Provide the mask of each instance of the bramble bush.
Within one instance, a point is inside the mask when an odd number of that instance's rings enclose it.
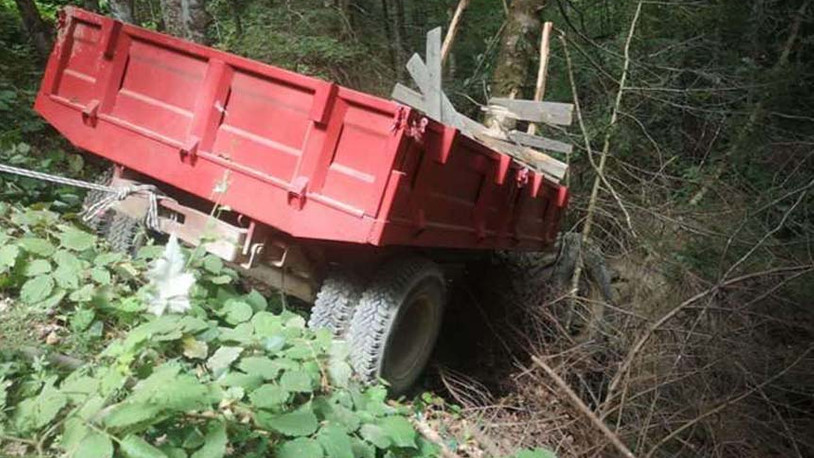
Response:
[[[410,421],[411,409],[387,400],[384,386],[362,387],[353,378],[344,346],[326,333],[307,330],[303,317],[289,310],[272,310],[274,305],[257,292],[242,293],[234,285],[238,275],[215,257],[193,253],[183,267],[196,277],[188,295],[189,309],[185,314],[152,315],[147,309],[156,296],[155,285],[146,279],[150,262],[168,254],[164,247],[144,246],[135,258],[111,252],[95,236],[78,229],[48,209],[19,208],[0,202],[0,298],[6,303],[0,314],[22,309],[26,321],[51,320],[64,323],[72,338],[51,345],[50,354],[26,354],[19,345],[0,345],[0,444],[28,453],[77,457],[188,457],[252,456],[311,457],[436,456],[436,447],[417,434]],[[72,355],[80,364],[60,364],[51,356],[58,351]]]

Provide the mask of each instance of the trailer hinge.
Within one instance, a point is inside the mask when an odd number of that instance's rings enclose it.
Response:
[[[417,121],[415,120],[412,121],[407,129],[406,134],[409,137],[415,139],[419,144],[422,140],[429,121],[426,117],[421,117],[421,119]]]

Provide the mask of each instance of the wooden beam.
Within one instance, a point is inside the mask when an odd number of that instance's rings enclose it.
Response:
[[[422,89],[427,104],[428,114],[436,119],[443,119],[442,86],[441,40],[442,29],[438,27],[427,32],[425,63],[427,70],[428,82],[426,91]]]
[[[566,164],[547,155],[547,154],[525,147],[514,144],[494,137],[488,132],[475,133],[475,138],[490,147],[501,152],[509,155],[517,160],[533,169],[543,173],[551,180],[558,183],[563,179],[568,168]]]
[[[426,113],[426,104],[422,94],[410,88],[399,83],[396,83],[391,94],[392,99],[402,103]]]
[[[549,55],[549,50],[550,36],[553,25],[553,22],[545,22],[543,26],[540,47],[540,60],[534,96],[533,100],[538,102],[543,100],[545,94]],[[527,133],[533,135],[536,133],[536,123],[529,123]]]
[[[458,31],[460,20],[465,9],[468,7],[470,0],[460,0],[452,19],[441,49],[441,61],[442,65],[445,63],[449,54],[450,50]]]
[[[547,138],[516,131],[513,131],[508,134],[508,138],[512,141],[523,145],[542,150],[558,152],[568,154],[572,153],[573,146],[570,144]]]
[[[552,102],[545,102],[526,100],[519,100],[507,98],[490,98],[487,110],[497,115],[502,115],[525,121],[555,125],[571,125],[573,117],[573,104]]]

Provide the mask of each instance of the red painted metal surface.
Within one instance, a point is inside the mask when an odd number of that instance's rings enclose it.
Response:
[[[34,108],[75,145],[131,169],[214,202],[297,237],[378,245],[407,245],[489,249],[538,249],[553,241],[568,197],[567,188],[551,183],[505,156],[460,134],[456,129],[422,118],[421,114],[403,105],[120,22],[68,6],[61,17],[57,42],[49,60]]]

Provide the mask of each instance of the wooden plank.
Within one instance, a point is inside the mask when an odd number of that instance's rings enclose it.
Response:
[[[552,102],[542,102],[527,100],[519,100],[507,98],[490,98],[487,110],[491,111],[497,115],[502,115],[511,117],[519,120],[556,125],[570,125],[572,122],[573,104]]]
[[[468,7],[470,0],[460,0],[452,19],[441,49],[441,60],[442,66],[446,61],[448,56],[453,42],[456,37],[462,15],[465,9]]]
[[[566,164],[549,156],[544,153],[495,138],[488,133],[483,132],[475,135],[475,138],[490,147],[503,153],[511,156],[517,160],[533,169],[541,172],[554,182],[559,183],[564,177],[567,170]]]
[[[428,78],[428,82],[427,91],[422,90],[427,104],[427,113],[431,116],[437,119],[443,119],[442,87],[441,38],[442,32],[440,27],[431,30],[427,33],[425,61]]]
[[[422,94],[410,88],[399,83],[394,86],[391,96],[392,99],[402,103],[426,113],[426,104]]]
[[[542,31],[540,49],[540,59],[534,97],[533,101],[542,101],[544,98],[546,86],[549,55],[550,34],[553,27],[553,22],[545,22]],[[527,131],[528,134],[535,135],[537,127],[535,123],[529,123]]]
[[[427,99],[426,94],[431,93],[430,78],[427,67],[418,55],[415,53],[407,63],[407,68],[412,78],[415,82],[424,96],[425,104]],[[429,117],[448,125],[459,128],[466,135],[471,136],[471,133],[461,121],[457,112],[452,104],[443,92],[441,92],[441,117],[436,117],[426,109],[423,110]]]
[[[512,141],[523,145],[542,150],[558,152],[569,154],[573,151],[573,146],[570,144],[547,138],[516,131],[513,131],[508,134],[508,138]]]

